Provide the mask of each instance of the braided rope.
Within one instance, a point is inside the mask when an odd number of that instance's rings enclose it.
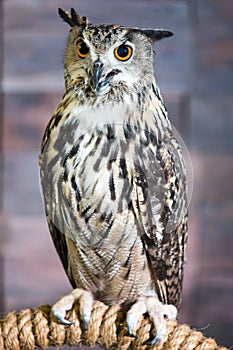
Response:
[[[36,346],[44,348],[51,346],[61,347],[65,344],[74,346],[80,343],[91,346],[94,346],[97,342],[103,349],[115,349],[124,350],[128,349],[141,350],[212,350],[228,350],[223,347],[218,347],[214,339],[209,338],[205,338],[201,332],[193,330],[187,325],[178,325],[176,321],[167,321],[167,333],[158,344],[151,346],[145,344],[150,337],[151,323],[149,319],[142,317],[138,325],[137,334],[137,338],[133,338],[128,336],[125,320],[125,315],[120,306],[109,306],[97,301],[93,306],[91,317],[87,330],[83,332],[80,324],[79,307],[76,303],[68,314],[67,319],[75,323],[69,326],[61,324],[57,321],[51,313],[51,306],[47,305],[43,305],[33,310],[27,309],[17,312],[9,312],[0,322],[0,350],[34,350]]]

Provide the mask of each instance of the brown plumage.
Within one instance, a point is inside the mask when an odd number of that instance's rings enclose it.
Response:
[[[161,96],[154,77],[152,43],[165,37],[172,36],[171,32],[163,30],[126,28],[118,25],[91,25],[86,18],[80,16],[72,9],[70,14],[59,8],[59,13],[63,20],[71,26],[71,30],[64,59],[65,93],[46,129],[43,140],[40,158],[41,178],[46,213],[50,231],[56,248],[71,283],[75,290],[54,305],[53,312],[63,322],[69,323],[65,319],[65,313],[71,306],[75,299],[79,298],[85,326],[88,323],[92,300],[98,299],[108,304],[122,304],[129,308],[127,319],[129,332],[133,334],[135,325],[141,314],[148,312],[154,322],[156,335],[152,342],[157,342],[165,332],[164,314],[171,318],[176,318],[176,310],[180,302],[187,233],[187,213],[185,169],[181,150],[175,137]]]

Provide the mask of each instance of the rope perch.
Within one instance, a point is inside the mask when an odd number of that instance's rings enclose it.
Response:
[[[167,321],[167,333],[158,344],[151,346],[145,344],[150,338],[151,323],[149,319],[142,317],[138,325],[137,334],[137,338],[133,338],[128,335],[125,320],[125,314],[119,306],[107,306],[100,302],[96,301],[93,306],[91,319],[88,325],[88,329],[83,333],[79,315],[79,307],[76,303],[66,318],[75,323],[69,326],[61,324],[57,321],[51,313],[51,306],[47,305],[42,305],[35,309],[27,309],[17,312],[9,312],[0,322],[0,350],[33,350],[37,347],[46,348],[49,346],[61,347],[65,344],[74,346],[80,343],[91,346],[94,346],[97,342],[103,349],[115,349],[124,350],[129,349],[146,350],[146,349],[155,350],[228,350],[223,347],[218,347],[214,339],[209,338],[205,338],[201,332],[193,330],[187,325],[178,325],[176,321]]]

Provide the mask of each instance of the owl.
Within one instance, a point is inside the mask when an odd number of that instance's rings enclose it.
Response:
[[[110,305],[120,304],[126,311],[126,320],[129,334],[134,336],[137,323],[141,316],[148,313],[153,323],[153,338],[151,344],[158,342],[166,332],[166,318],[175,319],[180,302],[187,235],[187,211],[185,167],[181,149],[174,135],[165,106],[154,76],[153,63],[153,42],[173,35],[169,30],[128,28],[120,25],[93,25],[73,9],[69,12],[59,8],[59,16],[71,26],[64,59],[65,92],[44,133],[39,163],[46,216],[53,241],[67,275],[73,288],[72,292],[55,303],[52,308],[53,313],[61,323],[70,324],[66,317],[66,313],[78,299],[84,329],[88,326],[93,301],[98,300]]]

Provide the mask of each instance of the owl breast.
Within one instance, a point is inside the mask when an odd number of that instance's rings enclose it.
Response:
[[[147,289],[153,288],[145,250],[141,238],[142,232],[135,218],[135,214],[132,209],[132,201],[135,196],[133,182],[140,168],[145,172],[146,165],[141,160],[149,161],[143,153],[151,152],[151,156],[155,157],[155,146],[145,144],[145,128],[130,122],[135,115],[132,110],[129,114],[129,119],[125,121],[125,109],[130,110],[129,105],[121,109],[117,105],[118,114],[114,121],[111,108],[100,109],[101,114],[94,110],[79,110],[78,118],[69,115],[61,125],[52,131],[57,135],[49,139],[44,150],[41,167],[43,171],[42,183],[47,214],[53,220],[53,224],[65,235],[69,252],[69,265],[68,272],[78,287],[94,291],[103,302],[121,303],[125,300],[132,300]]]

